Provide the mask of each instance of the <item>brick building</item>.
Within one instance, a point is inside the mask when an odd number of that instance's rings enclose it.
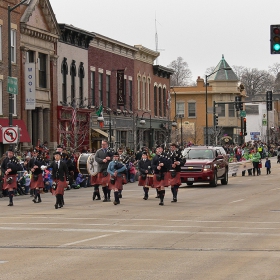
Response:
[[[20,94],[22,90],[20,82],[20,34],[20,29],[21,7],[16,8],[10,13],[11,17],[11,54],[12,74],[11,76],[18,79],[18,95],[13,95],[13,112],[10,112],[9,107],[9,95],[7,91],[8,69],[8,4],[12,8],[20,2],[19,0],[9,1],[4,0],[0,2],[0,123],[1,127],[9,126],[9,113],[11,113],[13,118],[12,125],[20,127],[20,145],[23,142],[31,142],[24,121],[21,120],[22,116],[21,107],[22,100]],[[0,152],[2,155],[9,145],[2,145],[2,130],[0,129]]]

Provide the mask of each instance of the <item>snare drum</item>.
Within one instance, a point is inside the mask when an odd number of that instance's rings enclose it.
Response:
[[[153,187],[153,174],[148,174],[146,180],[146,187]]]
[[[84,175],[88,175],[94,176],[98,173],[97,170],[97,163],[95,160],[95,154],[84,154],[84,153],[80,155],[78,159],[77,165],[79,173],[80,173]]]

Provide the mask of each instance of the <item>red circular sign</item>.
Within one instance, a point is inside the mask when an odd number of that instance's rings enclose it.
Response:
[[[3,131],[4,135],[3,134],[5,141],[6,141],[10,143],[14,143],[17,140],[18,136],[18,132],[13,128],[9,128],[7,129],[6,129]]]

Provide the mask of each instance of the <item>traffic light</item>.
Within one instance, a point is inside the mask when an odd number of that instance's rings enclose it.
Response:
[[[217,129],[218,125],[218,115],[215,115],[214,117],[214,121],[215,129]]]
[[[267,111],[272,111],[272,91],[267,91],[266,94],[267,109]]]
[[[235,107],[236,111],[239,111],[240,110],[240,106],[241,98],[240,96],[236,96],[235,99]]]
[[[280,25],[270,25],[270,32],[271,50],[271,54],[280,54]]]
[[[246,118],[243,118],[243,124],[244,136],[248,135],[247,134],[247,129]]]
[[[240,111],[243,111],[243,102],[241,100],[241,96],[240,99],[239,105]]]

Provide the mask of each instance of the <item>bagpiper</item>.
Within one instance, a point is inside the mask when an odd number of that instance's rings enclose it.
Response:
[[[148,155],[147,152],[144,152],[143,151],[141,160],[138,163],[138,168],[140,173],[138,181],[138,186],[142,186],[143,187],[144,195],[143,199],[146,200],[148,199],[149,190],[149,186],[152,185],[149,180],[151,177],[147,177],[150,175],[151,176],[152,172],[151,165],[151,160],[148,159]]]
[[[8,190],[9,202],[8,206],[13,206],[13,200],[14,192],[17,188],[17,173],[18,171],[22,171],[22,167],[18,159],[15,157],[13,147],[10,147],[7,152],[7,156],[6,157],[3,161],[1,165],[2,174],[4,174],[3,190]]]
[[[171,187],[171,191],[173,196],[173,200],[170,202],[177,202],[177,198],[179,186],[181,185],[181,180],[180,176],[181,166],[183,166],[185,162],[181,152],[175,143],[170,144],[170,149],[167,155],[171,162],[170,161],[169,177],[168,175],[169,181],[168,183]]]
[[[42,202],[40,194],[40,190],[44,188],[44,184],[43,177],[42,175],[43,171],[41,168],[42,165],[45,165],[45,162],[42,156],[41,157],[41,153],[38,149],[34,149],[33,154],[33,156],[29,162],[29,167],[32,173],[31,178],[30,189],[33,189],[34,191],[34,199],[32,200],[34,203],[38,203]],[[37,199],[38,197],[38,201]]]
[[[159,145],[156,150],[156,154],[153,158],[151,163],[152,169],[154,173],[153,180],[153,186],[158,189],[158,193],[160,200],[160,201],[159,205],[163,206],[164,205],[165,187],[168,187],[168,172],[170,165],[170,160],[167,155],[167,154],[163,153],[163,148]]]

